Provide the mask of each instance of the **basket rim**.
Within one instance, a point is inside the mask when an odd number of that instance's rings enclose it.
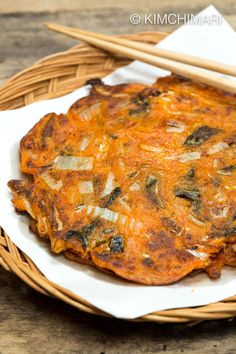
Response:
[[[60,75],[64,77],[62,81],[64,85],[66,81],[66,93],[73,91],[77,86],[82,86],[85,81],[95,75],[101,77],[121,66],[131,62],[125,58],[117,58],[85,44],[79,44],[64,51],[47,56],[41,59],[31,66],[17,73],[0,86],[0,110],[17,108],[34,102],[40,99],[62,96],[65,92],[59,87]],[[8,235],[0,227],[0,265],[8,271],[15,273],[21,280],[37,291],[45,295],[57,298],[71,305],[84,312],[105,317],[114,317],[98,309],[83,298],[64,288],[52,282],[44,276],[30,258],[25,254],[13,243]],[[236,316],[236,296],[231,297],[218,302],[202,306],[190,307],[157,311],[129,321],[150,321],[160,323],[196,323],[207,320],[231,318]],[[155,43],[169,34],[162,32],[141,32],[130,35],[122,35],[121,37]],[[51,70],[52,66],[56,67],[54,74]],[[95,64],[99,61],[99,66]],[[70,79],[71,72],[73,76]]]

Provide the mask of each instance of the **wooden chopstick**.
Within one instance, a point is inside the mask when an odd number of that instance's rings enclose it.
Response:
[[[88,35],[88,31],[81,30],[59,25],[50,23],[45,24],[47,28],[83,41],[113,53],[117,54],[121,54],[133,59],[141,61],[164,69],[189,78],[221,89],[236,93],[236,82],[228,78],[218,76],[204,69],[180,62],[168,59],[142,51],[142,44],[137,43],[136,49],[124,45],[124,41],[128,40],[123,40],[118,42],[110,41],[110,37],[108,36],[98,34],[94,35]],[[109,41],[100,38],[107,38],[108,37]]]
[[[184,54],[179,52],[167,50],[165,49],[159,48],[149,44],[137,42],[129,40],[123,38],[119,38],[106,35],[77,28],[70,28],[72,31],[96,38],[111,42],[131,48],[154,55],[164,58],[199,67],[213,71],[233,76],[236,76],[236,65],[231,65],[216,61],[215,60],[205,59],[198,57]],[[69,27],[60,26],[66,29]],[[51,24],[47,24],[49,29]]]

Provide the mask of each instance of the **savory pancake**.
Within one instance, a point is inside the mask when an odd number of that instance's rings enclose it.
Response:
[[[29,175],[30,179],[26,181],[13,180],[8,183],[14,195],[13,202],[18,211],[26,212],[31,216],[30,226],[39,236],[50,240],[52,252],[63,253],[70,259],[112,272],[126,279],[140,283],[157,285],[170,284],[197,270],[205,270],[210,277],[217,278],[223,265],[236,265],[236,162],[236,96],[171,74],[171,76],[159,79],[153,86],[129,83],[110,87],[95,79],[87,82],[92,85],[90,95],[75,102],[66,114],[58,115],[51,113],[42,118],[21,141],[20,151],[21,171]]]

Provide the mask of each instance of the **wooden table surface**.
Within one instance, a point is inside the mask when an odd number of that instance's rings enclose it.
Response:
[[[192,327],[181,325],[160,325],[153,323],[134,323],[113,319],[107,319],[85,314],[59,301],[40,295],[24,284],[14,275],[0,268],[0,354],[74,353],[89,354],[104,353],[109,354],[130,353],[201,353],[235,353],[236,340],[235,338],[236,320],[229,320],[204,322]],[[15,1],[9,0],[1,0],[0,7],[0,84],[18,71],[32,64],[37,60],[49,54],[64,50],[78,42],[48,31],[43,28],[43,22],[50,21],[100,31],[106,33],[128,33],[140,31],[172,31],[177,26],[165,25],[132,25],[129,20],[129,16],[133,13],[158,13],[195,14],[209,4],[206,0],[196,0],[190,4],[188,0],[175,0],[173,9],[173,1],[169,0],[120,0],[115,2],[107,0],[88,0],[84,1],[72,0],[33,1],[29,0]],[[236,30],[236,2],[226,0],[213,2]]]

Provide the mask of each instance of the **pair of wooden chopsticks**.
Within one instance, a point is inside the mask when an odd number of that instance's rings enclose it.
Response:
[[[121,54],[132,59],[138,60],[161,68],[203,83],[225,90],[236,93],[236,81],[226,77],[221,77],[207,70],[233,76],[236,76],[236,66],[232,65],[227,65],[223,63],[211,60],[188,55],[173,51],[161,49],[145,43],[135,42],[130,40],[108,36],[75,28],[50,23],[46,23],[45,26],[49,29],[77,39],[116,54]]]

